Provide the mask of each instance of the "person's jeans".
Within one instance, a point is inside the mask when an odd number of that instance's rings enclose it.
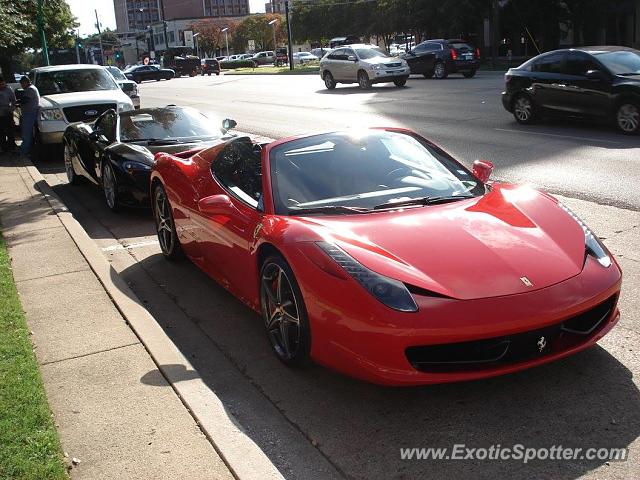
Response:
[[[36,123],[37,117],[37,111],[33,112],[23,112],[21,118],[21,127],[22,143],[20,149],[21,154],[25,155],[29,153],[31,149],[33,142],[33,138],[34,128]]]
[[[7,115],[0,115],[0,146],[3,151],[10,151],[14,150],[16,146],[15,142],[14,133],[14,127],[13,116],[11,113]]]

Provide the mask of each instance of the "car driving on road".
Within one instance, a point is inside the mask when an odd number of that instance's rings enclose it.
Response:
[[[363,44],[355,44],[337,48],[320,60],[320,75],[324,82],[327,89],[334,89],[338,83],[358,83],[362,89],[367,89],[376,83],[393,82],[396,86],[400,87],[405,85],[410,73],[406,60],[390,56],[378,46]]]
[[[467,78],[473,77],[479,67],[480,54],[479,50],[463,40],[455,39],[435,39],[422,42],[406,53],[400,56],[409,64],[412,74],[421,74],[426,78],[445,79],[450,73],[460,73]]]
[[[137,83],[148,80],[153,80],[157,81],[164,80],[168,80],[174,78],[175,74],[174,70],[162,68],[157,65],[136,65],[125,70],[124,73],[127,78],[136,82]]]
[[[512,113],[519,123],[528,124],[545,115],[581,118],[612,123],[624,134],[637,134],[640,130],[640,51],[630,48],[614,46],[594,46],[552,51],[535,57],[516,68],[510,69],[505,75],[505,90],[502,94],[503,107]]]

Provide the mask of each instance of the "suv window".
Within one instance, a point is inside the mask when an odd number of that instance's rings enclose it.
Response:
[[[229,142],[213,162],[211,169],[214,176],[223,187],[235,197],[254,208],[257,208],[262,192],[261,160],[259,152],[254,149],[254,145],[249,138],[244,137]]]
[[[342,49],[337,49],[332,52],[328,55],[327,56],[328,59],[337,60],[345,60],[347,59],[347,55],[346,53],[347,49],[341,48]]]
[[[565,56],[565,52],[553,52],[539,58],[532,64],[531,69],[533,71],[551,73],[564,73],[563,65]]]
[[[587,54],[579,52],[569,52],[566,59],[565,72],[570,75],[585,76],[587,71],[592,70],[599,70],[600,68],[596,62]]]
[[[441,45],[437,43],[429,42],[425,42],[421,43],[415,47],[414,52],[419,53],[434,51],[441,50]]]

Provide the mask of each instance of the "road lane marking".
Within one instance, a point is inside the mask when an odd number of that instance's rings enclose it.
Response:
[[[496,131],[508,132],[513,133],[520,133],[534,135],[547,136],[559,138],[564,139],[571,139],[575,140],[597,142],[602,143],[617,144],[621,144],[624,142],[609,140],[605,140],[601,139],[584,137],[555,134],[546,133],[538,132],[534,132],[521,130],[509,129],[495,128]]]
[[[129,250],[137,248],[146,247],[146,246],[159,245],[158,240],[154,240],[152,241],[138,242],[130,244],[125,245],[121,244],[114,245],[102,248],[103,253],[104,252],[116,251],[121,250]]]

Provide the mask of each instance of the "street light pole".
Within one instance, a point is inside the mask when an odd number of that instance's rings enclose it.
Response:
[[[229,57],[228,38],[228,27],[226,27],[220,31],[225,34],[226,55],[228,57]]]
[[[273,45],[274,50],[274,54],[277,47],[276,40],[276,27],[277,19],[273,19],[267,24],[270,25],[271,25],[273,30],[273,39],[274,47]]]
[[[161,11],[162,15],[163,25],[164,39],[165,47],[165,51],[168,50],[168,43],[167,28],[167,24],[165,15],[164,4],[164,0],[160,0]]]
[[[288,46],[289,68],[290,70],[294,70],[293,60],[292,41],[292,35],[290,18],[289,9],[289,1],[285,0],[285,12],[287,24]]]
[[[101,55],[101,65],[104,65],[104,53],[102,39],[101,35],[100,24],[98,16],[97,9],[95,9],[96,25],[98,32],[99,36],[99,40]]]
[[[37,9],[37,26],[38,28],[45,66],[49,66],[50,62],[47,43],[44,28],[43,0],[38,0]]]
[[[195,42],[196,55],[200,58],[198,41],[197,40],[198,35],[200,35],[200,32],[196,32],[198,33],[193,34],[194,44]]]

